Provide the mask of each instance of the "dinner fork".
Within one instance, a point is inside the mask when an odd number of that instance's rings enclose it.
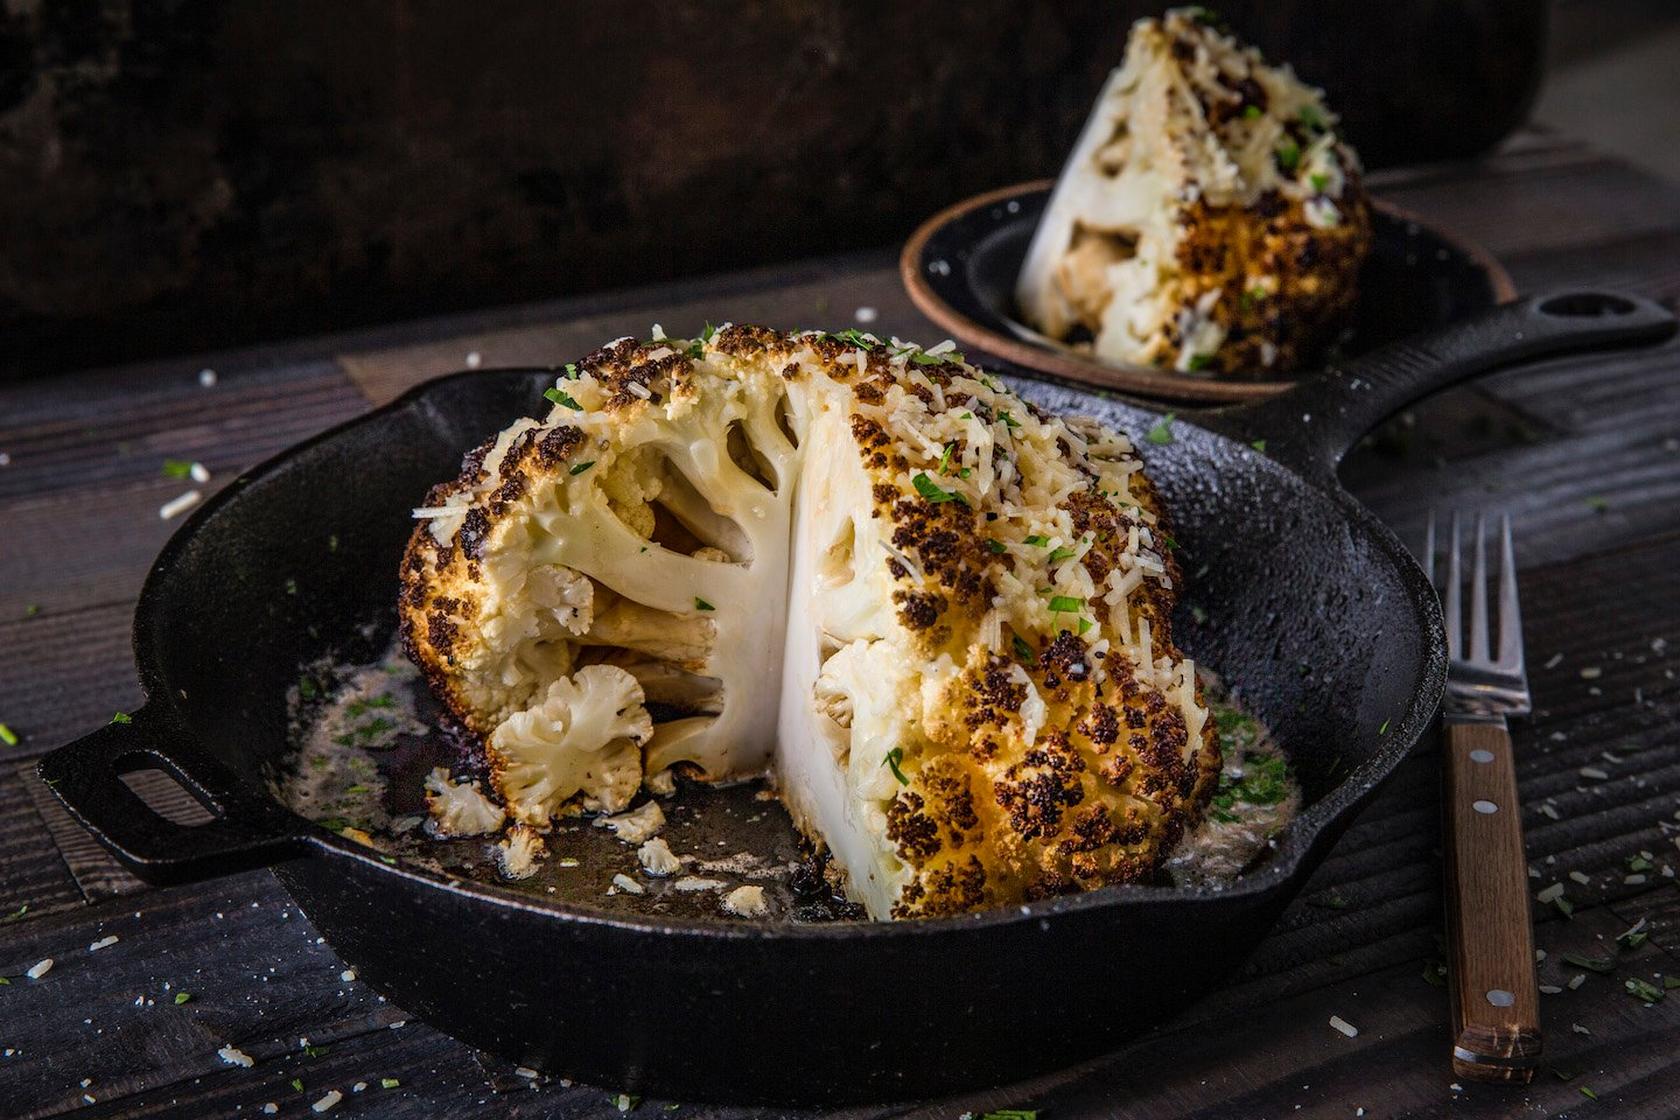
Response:
[[[1501,520],[1497,652],[1489,653],[1487,530],[1485,516],[1476,517],[1470,590],[1469,649],[1463,650],[1461,536],[1459,515],[1452,516],[1443,582],[1435,574],[1435,515],[1430,513],[1424,549],[1424,567],[1443,598],[1449,657],[1448,679],[1443,707],[1445,854],[1444,861],[1454,1039],[1452,1063],[1457,1076],[1483,1081],[1524,1082],[1531,1080],[1542,1050],[1526,862],[1508,716],[1528,714],[1531,704],[1525,669],[1510,517]]]

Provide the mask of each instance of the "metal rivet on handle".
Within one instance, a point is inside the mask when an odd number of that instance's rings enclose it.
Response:
[[[1492,814],[1498,812],[1498,807],[1495,803],[1485,800],[1477,800],[1473,803],[1473,807],[1478,813],[1487,814]]]
[[[1482,764],[1490,763],[1495,759],[1493,753],[1484,749],[1476,749],[1469,752],[1469,758],[1473,761]]]
[[[1486,999],[1492,1005],[1498,1007],[1511,1007],[1514,1003],[1514,996],[1512,992],[1500,989],[1495,989],[1486,992]]]

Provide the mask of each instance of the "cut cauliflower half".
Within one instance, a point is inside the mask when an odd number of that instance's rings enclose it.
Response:
[[[1179,577],[1156,498],[1130,440],[1091,421],[1051,418],[944,346],[931,351],[853,331],[839,336],[731,325],[702,340],[618,341],[577,364],[545,421],[520,421],[468,458],[462,477],[431,492],[404,561],[400,606],[405,642],[435,691],[483,744],[495,785],[514,819],[534,827],[579,808],[621,813],[646,775],[668,775],[673,764],[712,781],[771,771],[797,826],[830,856],[849,893],[877,918],[948,914],[1151,876],[1209,799],[1221,764],[1191,663],[1172,644],[1170,616]]]
[[[1357,273],[1370,245],[1370,220],[1355,153],[1339,139],[1322,93],[1229,36],[1202,9],[1186,8],[1134,24],[1123,64],[1107,81],[1046,208],[1018,278],[1017,304],[1028,324],[1057,340],[1088,340],[1100,359],[1209,375],[1286,371],[1299,365],[1341,327],[1356,297]]]

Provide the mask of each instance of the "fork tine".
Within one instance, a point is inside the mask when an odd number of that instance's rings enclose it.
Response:
[[[1429,511],[1426,526],[1422,559],[1422,565],[1429,583],[1434,587],[1435,581],[1435,513],[1432,507]]]
[[[1485,515],[1478,514],[1476,521],[1471,590],[1470,648],[1468,660],[1478,664],[1489,664],[1489,634]]]
[[[1519,601],[1512,532],[1510,516],[1506,514],[1502,517],[1499,616],[1499,644],[1498,665],[1502,670],[1521,672],[1523,667],[1523,653]]]
[[[1460,517],[1455,511],[1451,518],[1450,533],[1450,546],[1447,556],[1447,579],[1445,589],[1445,622],[1447,633],[1449,657],[1455,660],[1460,659],[1461,641],[1461,608]]]

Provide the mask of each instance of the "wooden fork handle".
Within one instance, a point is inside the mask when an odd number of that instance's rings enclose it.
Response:
[[[1445,728],[1445,876],[1454,1041],[1453,1066],[1457,1076],[1482,1081],[1529,1082],[1539,1062],[1542,1046],[1527,874],[1511,740],[1503,721],[1448,724]]]

